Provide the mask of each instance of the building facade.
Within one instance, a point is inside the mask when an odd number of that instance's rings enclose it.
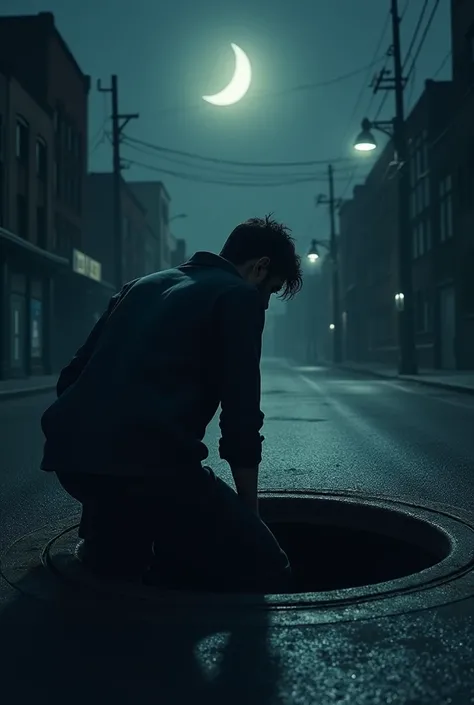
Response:
[[[115,281],[115,256],[116,248],[113,218],[113,173],[92,173],[87,175],[85,193],[85,213],[84,246],[86,251],[95,259],[101,262],[103,279],[113,285]],[[147,208],[137,196],[131,185],[121,179],[122,236],[122,262],[123,280],[128,281],[160,269],[161,258],[160,243],[150,223]]]
[[[52,240],[54,210],[53,187],[51,177],[53,164],[54,142],[52,111],[46,103],[38,104],[5,65],[0,72],[0,378],[19,377],[34,374],[48,374],[52,368],[53,290],[54,280],[61,271],[67,271],[68,260],[53,253]]]
[[[342,204],[340,211],[340,231],[338,253],[340,265],[340,281],[342,340],[343,353],[346,360],[396,365],[398,355],[397,336],[397,322],[394,298],[398,290],[397,260],[398,198],[393,146],[388,143],[363,185],[355,187],[352,199]]]
[[[170,238],[171,250],[170,256],[171,262],[171,267],[176,267],[185,262],[187,258],[186,243],[185,239],[179,238],[175,238],[172,234]]]
[[[86,296],[90,279],[75,272],[73,252],[82,248],[82,193],[87,164],[87,108],[90,80],[81,70],[56,27],[54,17],[50,12],[37,15],[0,17],[0,64],[2,72],[2,130],[4,134],[1,191],[2,225],[6,232],[2,236],[0,288],[2,292],[2,363],[0,371],[1,376],[20,376],[56,371],[65,359],[62,340],[72,340],[69,332],[82,325],[65,303]]]
[[[466,0],[452,0],[452,31],[453,80],[443,82],[427,81],[422,95],[405,121],[409,146],[411,258],[415,309],[415,337],[419,368],[474,369],[474,49],[474,4]],[[355,189],[353,198],[344,204],[340,212],[341,302],[346,330],[346,360],[396,365],[398,342],[394,296],[397,291],[397,236],[398,228],[396,179],[384,178],[389,161],[389,144],[372,170],[364,185]]]

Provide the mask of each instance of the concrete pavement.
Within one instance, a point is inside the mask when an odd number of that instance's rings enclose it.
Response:
[[[474,702],[473,607],[468,600],[438,609],[386,618],[286,628],[272,624],[270,615],[263,613],[260,625],[221,624],[220,628],[180,623],[179,615],[169,615],[169,624],[158,624],[101,607],[101,611],[66,610],[63,605],[26,599],[3,583],[0,589],[3,600],[0,614],[2,690],[11,705],[90,701],[91,705],[104,701],[124,704],[209,702],[269,705],[276,703],[376,705],[390,703],[409,705],[467,705]],[[439,388],[424,387],[397,380],[312,368],[291,369],[275,362],[265,367],[263,382],[263,409],[266,414],[264,459],[261,469],[261,488],[357,489],[405,497],[421,502],[438,501],[473,510],[474,434],[474,399]],[[0,551],[20,535],[75,511],[75,506],[49,477],[37,471],[41,450],[38,416],[53,396],[13,399],[0,406]],[[217,423],[208,431],[209,463],[228,481],[231,473],[217,457]]]

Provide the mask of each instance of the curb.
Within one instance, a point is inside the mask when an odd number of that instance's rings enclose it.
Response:
[[[53,391],[56,389],[56,384],[50,384],[37,387],[16,389],[0,391],[0,402],[9,400],[15,398],[21,398],[36,395]]]
[[[474,388],[467,387],[459,385],[445,383],[426,379],[422,377],[418,378],[411,376],[397,375],[399,374],[390,375],[370,369],[361,369],[343,365],[338,368],[360,374],[369,374],[376,377],[391,380],[397,380],[409,382],[416,384],[432,387],[469,395],[474,395]]]

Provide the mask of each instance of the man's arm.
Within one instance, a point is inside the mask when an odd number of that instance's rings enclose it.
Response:
[[[262,438],[260,431],[263,425],[263,415],[260,408],[261,385],[260,372],[261,343],[265,317],[264,308],[259,292],[250,288],[236,287],[222,298],[219,318],[220,364],[220,395],[222,411],[220,419],[221,436],[220,445],[220,456],[230,465],[238,494],[254,511],[258,512],[257,492],[258,488],[258,468],[261,461]]]
[[[90,358],[103,331],[110,315],[119,301],[137,280],[134,280],[123,287],[121,291],[116,294],[112,297],[106,310],[102,315],[93,328],[83,346],[80,347],[68,365],[64,367],[60,374],[57,384],[56,389],[58,397],[62,395],[78,378]]]

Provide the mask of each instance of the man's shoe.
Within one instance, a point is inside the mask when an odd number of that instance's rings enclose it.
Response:
[[[107,550],[103,548],[81,539],[76,546],[74,554],[76,559],[91,573],[97,577],[111,579],[140,580],[142,576],[143,570],[130,566],[123,557],[118,557],[114,559]]]

